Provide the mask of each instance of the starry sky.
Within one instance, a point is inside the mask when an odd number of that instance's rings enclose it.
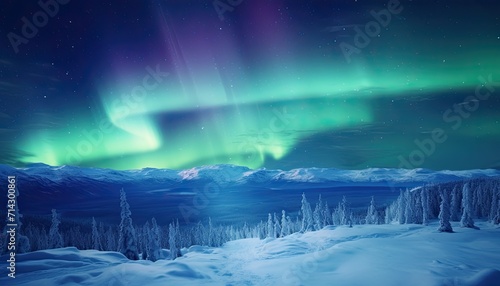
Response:
[[[326,167],[346,169],[359,169],[372,167],[449,169],[500,168],[500,5],[495,1],[420,1],[220,0],[168,0],[40,1],[7,1],[0,3],[0,163],[18,166],[34,163],[129,169],[149,167],[179,169],[212,164],[236,164],[252,168],[289,169],[303,167]]]

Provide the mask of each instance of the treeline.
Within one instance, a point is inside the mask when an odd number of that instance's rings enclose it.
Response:
[[[439,218],[439,214],[443,211],[449,212],[449,221],[459,221],[464,224],[464,216],[469,221],[475,218],[482,219],[487,219],[495,224],[500,224],[500,218],[499,210],[500,201],[500,181],[497,179],[474,179],[463,182],[457,182],[425,186],[411,190],[401,191],[399,197],[391,204],[386,208],[384,222],[406,224],[410,223],[419,224],[427,224],[429,220]],[[444,211],[442,206],[443,202],[447,207]]]
[[[267,219],[253,225],[215,225],[210,218],[205,222],[200,222],[192,226],[180,226],[177,220],[172,222],[167,226],[158,226],[155,217],[141,226],[134,225],[124,189],[120,193],[121,221],[119,226],[107,226],[93,218],[88,223],[74,222],[62,223],[56,210],[52,210],[52,220],[33,220],[20,228],[17,253],[70,246],[80,249],[92,249],[106,251],[119,251],[131,260],[144,259],[155,261],[159,259],[174,259],[182,255],[180,249],[196,245],[217,247],[231,240],[250,238],[279,238],[298,232],[317,231],[328,225],[340,226],[340,225],[398,223],[403,224],[426,224],[433,219],[440,219],[439,231],[453,232],[449,221],[460,221],[461,226],[475,228],[474,219],[487,219],[495,224],[500,224],[500,181],[496,179],[475,179],[466,181],[424,186],[410,190],[401,191],[399,196],[391,205],[378,207],[373,196],[365,212],[353,212],[345,195],[334,208],[330,208],[327,202],[319,196],[318,201],[312,206],[303,193],[298,215],[293,219],[283,210],[279,213],[268,213]],[[3,231],[0,241],[0,246],[5,254],[7,248],[8,238]],[[17,216],[22,217],[17,208]]]

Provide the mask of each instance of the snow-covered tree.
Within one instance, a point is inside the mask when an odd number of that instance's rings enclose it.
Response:
[[[453,189],[451,199],[450,213],[451,215],[451,221],[458,221],[460,220],[460,216],[461,210],[460,212],[461,206],[460,193],[456,185]]]
[[[151,246],[150,242],[151,238],[151,229],[149,223],[149,221],[146,221],[142,229],[142,237],[140,245],[141,245],[142,254],[142,258],[143,260],[150,259],[151,255]]]
[[[121,188],[120,194],[121,220],[119,228],[119,232],[118,251],[123,254],[129,259],[134,260],[139,260],[136,234],[135,229],[132,223],[130,207],[127,201],[125,191]]]
[[[406,190],[404,193],[404,198],[405,206],[404,210],[405,216],[405,224],[408,224],[415,223],[414,218],[414,208],[415,206],[413,202],[412,203],[412,198],[411,194],[409,190]]]
[[[498,200],[497,195],[495,191],[493,191],[493,196],[492,194],[491,202],[490,213],[488,217],[491,222],[494,222],[494,219],[496,215],[498,207]]]
[[[303,193],[302,196],[301,206],[302,222],[301,232],[311,231],[313,227],[313,223],[312,210],[310,205],[306,198],[305,193]]]
[[[348,203],[346,197],[347,196],[343,196],[342,201],[341,200],[339,207],[341,208],[339,209],[340,219],[341,225],[348,225],[350,220],[352,224],[352,220],[350,219],[352,215],[352,214],[349,209]]]
[[[115,233],[110,225],[109,227],[105,234],[106,242],[106,249],[104,250],[111,251],[115,251],[117,250]]]
[[[332,215],[327,201],[325,201],[325,202],[323,213],[323,217],[324,219],[323,224],[324,226],[333,224],[332,223]]]
[[[469,188],[469,183],[465,183],[463,187],[462,194],[462,216],[460,221],[460,225],[463,227],[472,228],[477,228],[474,224],[474,222],[472,216],[472,200],[473,200],[470,187]]]
[[[405,198],[404,193],[401,189],[400,192],[400,194],[397,201],[397,220],[399,223],[400,224],[404,224],[405,220]]]
[[[483,189],[480,184],[474,189],[473,194],[473,205],[472,203],[473,209],[473,216],[480,218],[481,217],[485,217],[487,213],[486,205],[484,201],[484,198]]]
[[[180,249],[183,245],[182,235],[181,235],[179,223],[178,218],[175,223],[176,244],[177,246],[178,244],[178,251],[179,249],[178,257],[181,256],[180,253]],[[212,234],[214,236],[213,241],[215,241],[215,246],[220,246],[219,242],[215,237],[216,231],[213,231]],[[210,225],[211,223],[211,218],[210,220]]]
[[[451,227],[450,220],[450,213],[449,196],[445,189],[439,192],[441,193],[440,194],[441,200],[439,217],[440,223],[440,227],[439,225],[438,231],[443,232],[453,232],[452,225]]]
[[[428,189],[426,188],[422,188],[421,193],[422,212],[422,224],[424,225],[428,225],[429,221],[429,202]]]
[[[497,210],[496,214],[493,219],[493,223],[496,224],[500,224],[500,200],[498,200],[497,203]]]
[[[279,221],[276,215],[276,213],[274,213],[274,237],[280,237],[281,231],[281,226]]]
[[[39,246],[39,249],[48,249],[50,248],[49,237],[45,228],[43,228],[40,230],[40,234],[38,242]]]
[[[170,223],[169,226],[169,240],[170,252],[171,260],[173,260],[180,256],[180,250],[176,244],[176,237],[177,237],[175,225],[174,223]]]
[[[366,225],[367,224],[378,224],[379,220],[378,214],[375,203],[374,196],[372,196],[371,199],[370,206],[368,207],[367,214],[365,218]]]
[[[63,247],[63,240],[61,235],[59,231],[59,227],[60,221],[58,217],[57,211],[54,209],[52,209],[52,223],[49,232],[49,237],[48,239],[50,248],[59,248]]]
[[[281,226],[281,230],[280,237],[284,237],[290,234],[288,231],[289,227],[287,222],[285,210],[282,210]]]
[[[148,237],[149,246],[148,248],[150,252],[148,254],[148,259],[152,261],[156,261],[161,258],[161,232],[160,228],[157,223],[156,219],[153,216],[152,221],[152,226],[150,231],[149,232],[149,239]]]
[[[97,224],[94,217],[92,217],[92,248],[96,250],[102,250],[102,248],[100,240],[100,235],[97,228]]]
[[[273,221],[272,220],[272,216],[269,212],[268,216],[267,227],[267,233],[266,237],[271,238],[269,237],[273,237],[274,233]]]
[[[99,240],[101,248],[101,250],[105,250],[104,248],[106,244],[105,229],[104,223],[102,221],[98,223],[100,224],[99,225],[98,230],[100,240]]]
[[[293,233],[297,231],[298,230],[298,226],[297,228],[292,221],[290,217],[291,216],[287,216],[287,231],[288,235]]]
[[[15,247],[16,253],[24,253],[29,252],[31,248],[30,241],[28,237],[22,233],[23,228],[22,227],[22,218],[23,216],[20,211],[17,203],[11,204],[9,202],[8,207],[10,209],[14,209],[14,217],[6,216],[6,223],[5,228],[2,234],[0,234],[0,254],[7,252],[7,248],[9,237],[7,234],[7,231],[10,227],[6,225],[12,223],[10,219],[14,218],[17,223],[16,232],[16,236]],[[15,195],[16,199],[19,195],[19,192],[17,188],[15,190]]]
[[[319,194],[319,197],[318,202],[315,206],[315,208],[313,214],[313,218],[314,228],[315,230],[319,230],[323,228],[324,219],[323,218],[324,212],[324,208],[323,203],[321,198],[321,194]]]

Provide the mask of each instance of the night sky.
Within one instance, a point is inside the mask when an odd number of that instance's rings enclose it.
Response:
[[[303,167],[326,167],[352,169],[375,167],[449,169],[500,168],[500,4],[496,1],[386,1],[243,0],[113,1],[42,0],[41,3],[55,3],[44,8],[36,1],[8,1],[0,3],[0,163],[18,166],[39,162],[51,165],[72,165],[126,169],[150,167],[180,169],[209,164],[236,164],[253,168],[288,169]]]

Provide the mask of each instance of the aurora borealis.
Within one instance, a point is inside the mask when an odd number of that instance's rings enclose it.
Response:
[[[430,2],[400,1],[401,12],[392,15],[388,24],[348,61],[339,47],[342,42],[354,45],[357,31],[363,31],[374,18],[372,11],[379,12],[387,8],[388,1],[243,1],[220,20],[212,1],[156,1],[106,1],[101,4],[72,1],[60,6],[57,14],[16,52],[5,35],[0,55],[0,123],[0,164],[20,165],[38,162],[56,166],[65,164],[122,169],[152,167],[178,169],[210,164],[234,164],[257,168],[329,167],[351,169],[374,167],[401,167],[400,157],[408,158],[421,147],[414,142],[427,142],[436,128],[442,130],[446,140],[434,142],[435,148],[413,167],[444,169],[500,168],[500,17],[496,1],[446,1]],[[41,9],[36,2],[30,4],[8,1],[2,4],[1,34],[22,33],[22,19]],[[478,99],[477,90],[490,96]]]

